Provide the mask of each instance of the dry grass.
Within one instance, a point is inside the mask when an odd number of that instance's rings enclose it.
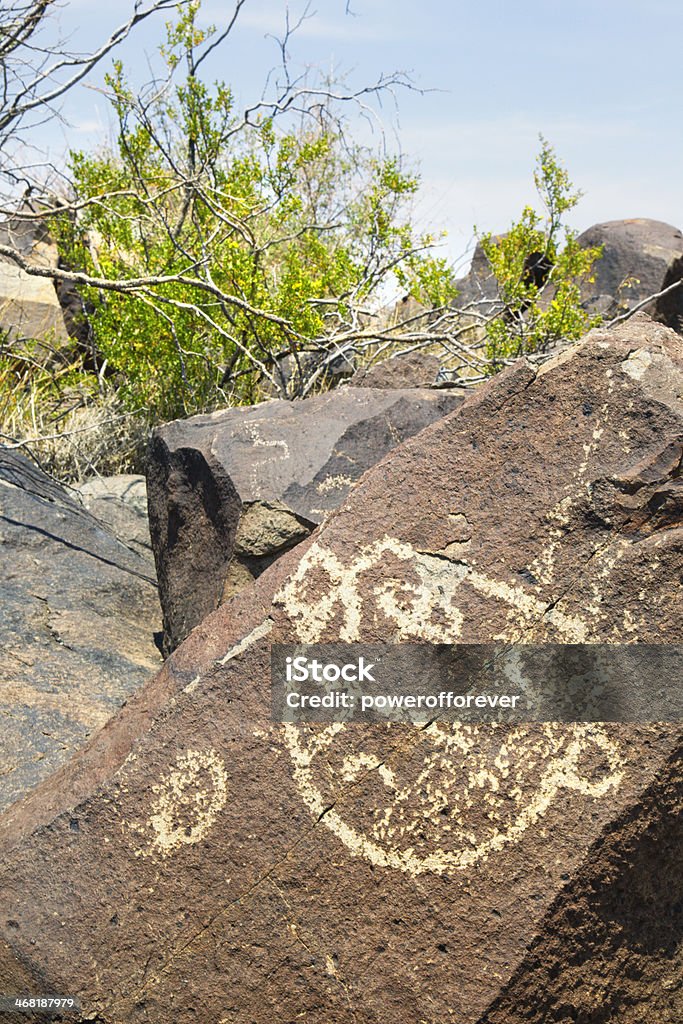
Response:
[[[148,432],[146,418],[141,414],[130,413],[123,408],[115,390],[92,376],[80,372],[77,366],[44,367],[28,355],[15,355],[0,358],[0,443],[23,452],[33,458],[42,469],[61,482],[75,484],[91,476],[141,471]]]

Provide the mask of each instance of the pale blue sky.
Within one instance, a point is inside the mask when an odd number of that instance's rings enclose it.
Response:
[[[419,163],[425,192],[416,212],[421,226],[449,230],[448,251],[454,259],[467,249],[474,223],[481,229],[502,231],[534,195],[531,175],[540,131],[553,145],[575,183],[586,193],[572,218],[580,230],[597,221],[626,217],[654,217],[683,227],[681,93],[680,79],[683,5],[669,0],[575,0],[571,2],[499,0],[350,0],[353,15],[345,14],[345,0],[312,0],[312,17],[304,23],[290,46],[294,63],[347,73],[350,82],[363,84],[383,71],[406,70],[426,94],[403,92],[398,97],[398,118],[390,105],[384,109],[388,124],[396,123],[403,151]],[[244,99],[252,99],[278,53],[268,33],[281,31],[287,6],[280,0],[248,0],[234,35],[211,68],[212,76],[225,78]],[[107,102],[93,89],[79,88],[64,107],[71,127],[44,130],[43,140],[56,158],[65,147],[91,143],[107,135]],[[73,46],[85,50],[128,15],[133,0],[65,0],[58,17]],[[145,79],[146,61],[163,33],[164,16],[149,21],[120,54]],[[218,24],[233,10],[230,2],[203,0],[207,17]],[[289,13],[294,20],[305,4],[291,0]]]

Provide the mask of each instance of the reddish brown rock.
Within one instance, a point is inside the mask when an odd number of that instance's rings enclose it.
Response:
[[[368,389],[337,390],[295,402],[273,400],[248,408],[236,408],[169,423],[155,431],[151,444],[148,471],[149,523],[158,574],[167,646],[171,650],[210,612],[245,586],[286,551],[304,539],[327,514],[340,505],[361,475],[401,442],[460,405],[462,396],[419,389]]]
[[[371,1024],[581,1021],[659,1024],[681,1018],[679,855],[674,824],[681,797],[681,727],[660,725],[392,726],[284,726],[270,721],[268,644],[277,640],[405,640],[664,641],[681,636],[683,540],[677,494],[683,429],[683,340],[641,316],[613,333],[596,332],[537,371],[519,362],[445,419],[400,447],[362,481],[319,531],[193,632],[161,671],[83,753],[1,821],[3,932],[0,974],[3,991],[57,989],[83,998],[83,1022],[294,1022]]]

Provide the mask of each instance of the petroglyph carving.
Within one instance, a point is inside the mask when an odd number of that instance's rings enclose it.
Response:
[[[317,492],[322,495],[347,488],[353,485],[353,478],[340,474],[335,476],[331,476],[323,480],[316,485]]]
[[[618,744],[601,725],[556,725],[510,727],[436,723],[414,733],[412,746],[393,757],[377,752],[349,751],[350,734],[341,722],[315,732],[295,725],[285,725],[285,739],[294,767],[294,779],[309,810],[353,853],[378,866],[398,869],[412,875],[467,869],[512,843],[520,841],[527,829],[544,817],[564,789],[583,801],[603,799],[621,784],[624,764]],[[341,792],[333,789],[341,781]]]
[[[136,855],[166,857],[183,845],[194,845],[206,836],[227,801],[227,774],[222,760],[214,750],[189,750],[178,757],[175,766],[152,789],[155,794],[150,818],[144,826],[131,826],[133,830],[149,837],[146,845],[136,851]]]
[[[343,642],[360,641],[364,627],[380,624],[394,626],[392,635],[383,627],[383,636],[394,641],[417,639],[433,643],[456,643],[462,632],[462,614],[456,603],[458,588],[466,586],[509,607],[510,633],[493,639],[512,639],[519,627],[525,627],[546,615],[558,633],[558,638],[567,642],[584,642],[590,633],[587,625],[580,617],[564,615],[557,607],[548,612],[546,603],[520,586],[493,579],[465,561],[451,561],[416,549],[398,539],[387,536],[361,549],[357,557],[345,564],[330,550],[319,543],[313,544],[302,558],[295,572],[275,597],[275,602],[282,605],[295,625],[300,641],[307,643],[319,642],[331,626]]]
[[[276,597],[296,623],[300,640],[310,643],[319,641],[327,625],[339,619],[339,638],[347,643],[358,640],[367,602],[360,592],[360,579],[378,566],[382,566],[382,579],[372,588],[375,610],[380,611],[398,627],[396,640],[420,637],[429,642],[447,642],[460,634],[462,617],[445,589],[453,590],[453,574],[463,576],[465,570],[433,557],[422,555],[410,546],[390,537],[386,537],[361,549],[358,556],[346,566],[329,550],[318,544],[312,545],[302,559],[296,571]],[[321,574],[326,578],[320,595],[313,596],[311,582]],[[392,562],[399,571],[391,575]]]

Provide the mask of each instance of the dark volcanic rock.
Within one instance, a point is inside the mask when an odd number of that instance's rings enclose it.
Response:
[[[320,530],[202,624],[151,681],[83,752],[0,822],[3,947],[0,968],[3,991],[55,991],[82,996],[84,1019],[106,1024],[305,1021],[314,1024],[460,1024],[563,1021],[671,1024],[682,1019],[680,874],[681,727],[673,725],[365,726],[284,726],[270,721],[269,644],[278,641],[347,640],[665,642],[682,634],[683,539],[678,490],[683,428],[683,339],[641,316],[614,332],[596,332],[538,370],[522,361],[486,385],[457,411],[401,446],[364,478]]]
[[[654,304],[653,314],[656,319],[671,327],[679,333],[683,334],[683,288],[680,283],[683,279],[683,255],[671,260],[661,285],[661,291],[667,290],[667,294],[661,296]]]
[[[0,447],[0,552],[2,559],[0,586],[0,720],[2,724],[2,752],[0,756],[0,807],[21,797],[78,749],[161,664],[152,633],[158,628],[159,608],[150,559],[144,560],[122,545],[68,495],[20,454]]]
[[[582,298],[589,308],[611,315],[630,307],[663,289],[673,262],[683,254],[683,236],[678,228],[658,221],[638,218],[607,222],[593,226],[579,236],[578,241],[582,247],[603,246],[603,255],[595,264],[592,282],[582,285]],[[672,327],[677,328],[677,318],[683,311],[683,294],[677,295],[675,301],[672,295],[665,310],[665,322]],[[647,310],[652,313],[659,312],[654,309]]]
[[[155,431],[150,450],[148,481],[150,529],[156,559],[168,648],[174,648],[205,616],[305,536],[345,499],[354,482],[396,445],[454,409],[463,397],[426,390],[343,389],[296,402],[274,401],[169,423]]]
[[[611,318],[683,278],[683,236],[679,229],[659,221],[637,218],[595,224],[579,236],[578,241],[583,248],[603,246],[603,256],[597,260],[590,280],[582,283],[581,290],[582,305],[591,312]],[[497,284],[482,248],[477,244],[468,274],[456,282],[459,292],[455,305],[462,308],[476,302],[479,313],[490,316],[500,311],[500,305]],[[647,307],[646,311],[663,323],[680,332],[683,321],[683,287]],[[542,306],[547,305],[554,295],[551,281],[540,299]]]
[[[481,1024],[539,1024],[558,1019],[559,1007],[573,1014],[563,1019],[584,1022],[630,1024],[680,1024],[683,1001],[683,873],[681,869],[683,842],[683,756],[679,748],[660,780],[644,792],[638,812],[629,820],[622,818],[619,829],[605,840],[550,913],[543,930],[517,974],[481,1020]]]

